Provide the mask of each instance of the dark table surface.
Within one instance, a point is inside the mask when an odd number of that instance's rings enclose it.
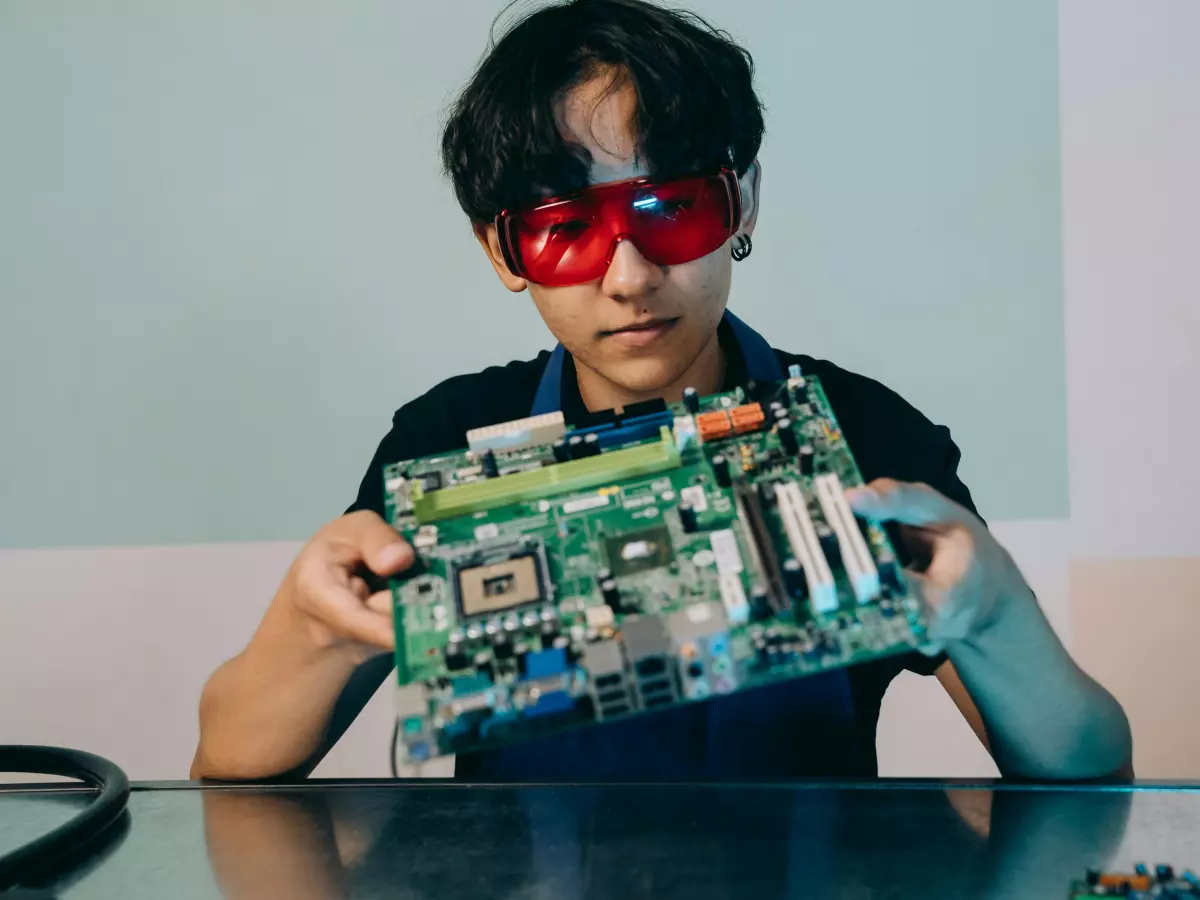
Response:
[[[1136,860],[1200,868],[1200,787],[1151,785],[1051,788],[980,783],[891,782],[859,784],[485,786],[437,782],[313,782],[298,786],[203,786],[185,783],[135,785],[126,818],[95,859],[52,885],[67,900],[94,898],[288,898],[294,900],[361,898],[472,900],[587,898],[671,898],[896,897],[1066,898],[1069,883],[1091,866],[1129,869]],[[16,786],[0,789],[0,855],[63,821],[91,799],[81,788]]]

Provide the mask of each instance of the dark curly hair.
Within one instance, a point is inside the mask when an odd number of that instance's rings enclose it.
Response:
[[[662,7],[646,0],[569,0],[540,8],[519,19],[491,48],[451,107],[442,137],[441,159],[462,208],[474,223],[488,222],[502,209],[523,206],[539,197],[564,194],[587,186],[591,158],[583,147],[567,142],[557,128],[553,107],[563,94],[599,71],[612,70],[617,84],[627,80],[636,89],[637,107],[633,125],[639,156],[652,174],[661,176],[732,167],[742,175],[758,153],[764,130],[762,105],[753,87],[753,60],[748,52],[696,14]]]

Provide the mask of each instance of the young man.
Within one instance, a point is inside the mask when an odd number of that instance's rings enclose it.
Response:
[[[248,648],[213,674],[201,702],[202,735],[192,775],[242,780],[310,771],[391,671],[390,595],[368,588],[364,569],[382,577],[406,569],[413,554],[382,519],[381,466],[462,446],[467,429],[559,408],[571,422],[585,413],[659,396],[678,401],[685,385],[707,394],[754,378],[779,378],[792,362],[820,378],[871,488],[851,498],[861,514],[904,524],[903,542],[924,570],[912,577],[934,611],[933,635],[945,653],[888,660],[499,751],[459,756],[456,774],[480,778],[741,778],[814,775],[875,776],[875,725],[886,685],[902,669],[935,674],[1007,776],[1086,779],[1129,771],[1129,727],[1117,702],[1077,667],[1057,640],[1016,567],[974,513],[969,493],[956,474],[959,453],[948,434],[884,386],[825,362],[776,350],[725,310],[734,260],[748,257],[763,186],[758,150],[764,127],[748,53],[700,20],[637,0],[580,0],[544,8],[517,24],[490,52],[456,104],[443,136],[443,161],[483,251],[510,292],[528,292],[560,346],[554,353],[451,379],[397,411],[348,513],[321,529],[294,562]]]

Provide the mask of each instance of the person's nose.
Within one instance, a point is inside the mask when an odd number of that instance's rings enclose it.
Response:
[[[664,268],[648,261],[627,236],[617,236],[610,263],[601,284],[603,292],[614,299],[636,300],[660,287],[666,278]]]

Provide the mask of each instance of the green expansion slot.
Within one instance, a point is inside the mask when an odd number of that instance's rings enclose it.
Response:
[[[881,526],[854,518],[843,490],[863,482],[818,380],[794,372],[787,380],[702,398],[689,391],[684,403],[650,402],[599,414],[568,429],[558,413],[473,430],[463,451],[395,463],[384,470],[388,521],[414,546],[419,560],[393,587],[397,670],[403,693],[398,749],[401,763],[508,743],[552,732],[636,716],[912,650],[925,641],[924,611],[911,595],[889,539]]]

